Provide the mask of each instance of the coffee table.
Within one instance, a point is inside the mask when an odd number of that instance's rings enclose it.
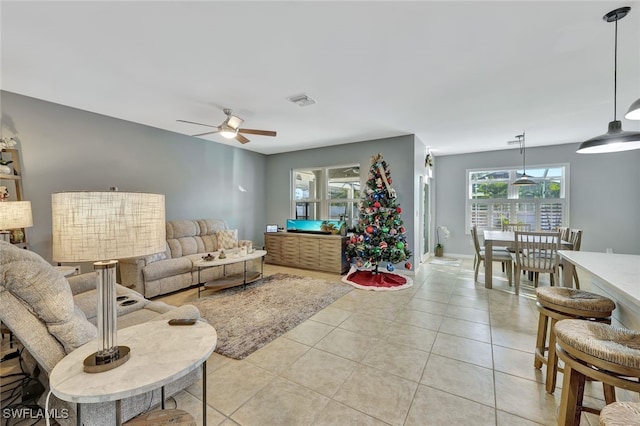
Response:
[[[263,276],[264,262],[267,251],[263,250],[254,250],[254,252],[243,255],[238,252],[228,252],[226,258],[207,261],[203,259],[195,261],[193,265],[197,267],[198,275],[198,298],[203,289],[222,289],[235,286],[242,285],[255,281]],[[223,267],[223,277],[209,282],[203,283],[201,279],[201,271],[213,267]],[[226,265],[234,264],[243,262],[243,272],[241,273],[226,275]],[[247,271],[247,262],[256,259],[261,259],[260,271]]]
[[[131,356],[128,361],[114,369],[99,373],[85,373],[83,367],[83,360],[97,349],[98,343],[94,340],[76,349],[61,360],[53,369],[49,378],[50,389],[56,397],[66,401],[77,403],[77,424],[82,425],[81,405],[85,404],[116,401],[116,425],[122,424],[121,400],[160,388],[162,393],[162,408],[164,408],[164,386],[184,376],[202,366],[202,379],[203,425],[206,426],[206,361],[215,349],[217,342],[217,334],[214,328],[207,323],[199,321],[193,326],[170,326],[166,320],[152,321],[118,330],[119,343],[128,346],[131,350]]]

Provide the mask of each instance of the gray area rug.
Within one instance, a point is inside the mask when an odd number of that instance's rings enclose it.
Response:
[[[242,359],[299,324],[353,289],[350,285],[341,283],[339,279],[334,282],[289,274],[277,273],[247,285],[245,290],[242,286],[226,289],[192,303],[217,331],[218,343],[215,352],[234,359]]]

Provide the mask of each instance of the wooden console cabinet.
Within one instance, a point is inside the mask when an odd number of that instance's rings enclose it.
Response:
[[[324,235],[297,233],[279,232],[275,233],[265,233],[265,244],[267,253],[265,263],[342,274],[347,273],[349,265],[346,260],[345,245],[348,237],[336,235]]]

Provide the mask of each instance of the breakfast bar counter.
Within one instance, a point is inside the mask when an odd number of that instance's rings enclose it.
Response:
[[[561,250],[558,254],[565,260],[564,277],[564,282],[571,282],[573,268],[577,267],[591,274],[591,291],[608,297],[615,301],[616,307],[613,313],[613,325],[636,330],[640,330],[640,256],[636,255],[603,253]]]

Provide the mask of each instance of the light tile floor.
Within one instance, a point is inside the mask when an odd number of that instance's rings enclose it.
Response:
[[[214,353],[207,363],[207,425],[296,425],[556,425],[561,389],[550,395],[544,391],[544,371],[532,368],[537,320],[533,288],[524,284],[517,298],[497,268],[493,289],[485,290],[483,274],[474,284],[471,259],[464,259],[461,266],[427,265],[421,268],[411,288],[395,292],[375,292],[355,289],[292,330],[241,361],[230,359]],[[202,423],[201,382],[174,396],[177,407],[190,412]],[[265,265],[265,274],[284,272],[339,281],[336,275]],[[157,299],[177,306],[197,299],[197,291],[192,289]],[[585,399],[594,406],[604,406],[601,385],[589,383]],[[583,414],[582,425],[598,425],[598,416]],[[639,400],[638,395],[618,390],[618,400]],[[582,288],[588,289],[589,276],[581,277]],[[2,343],[3,354],[9,350],[6,339]],[[541,277],[541,285],[548,285],[548,277]],[[7,372],[8,365],[2,365],[0,371]]]
[[[533,368],[537,315],[533,286],[525,279],[518,298],[498,271],[493,290],[484,289],[484,276],[480,274],[478,284],[473,281],[472,259],[464,259],[461,266],[426,265],[418,272],[412,288],[394,292],[381,292],[354,290],[297,327],[240,362],[215,354],[209,359],[207,384],[208,425],[274,425],[556,425],[561,389],[550,395],[544,391],[544,372]],[[176,396],[178,408],[188,410],[201,420],[201,382]],[[265,273],[285,272],[334,280],[340,279],[335,275],[265,265]],[[586,393],[588,402],[599,407],[604,406],[601,385],[589,384]],[[183,304],[197,297],[195,289],[161,298],[168,303]],[[598,416],[583,413],[582,425],[598,425]],[[638,400],[638,395],[618,390],[618,400]],[[588,289],[589,276],[581,279],[582,287]],[[548,277],[541,277],[541,285],[548,285]]]

